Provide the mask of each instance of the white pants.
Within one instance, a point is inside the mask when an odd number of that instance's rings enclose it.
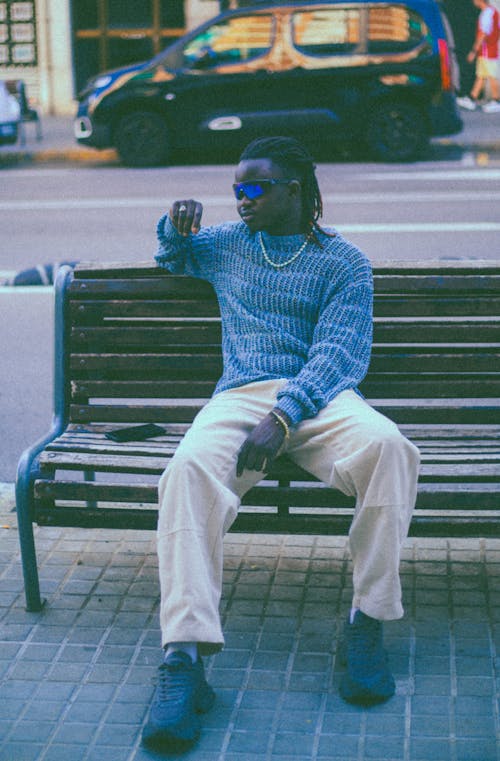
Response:
[[[158,552],[161,595],[160,621],[163,645],[177,641],[198,641],[202,655],[218,651],[224,643],[219,614],[223,565],[223,538],[237,515],[241,497],[262,478],[262,473],[245,470],[240,479],[236,475],[236,463],[239,450],[251,430],[273,407],[279,390],[286,381],[273,380],[254,383],[217,394],[200,411],[161,478],[159,488]],[[399,570],[401,546],[407,534],[416,496],[419,462],[418,449],[399,432],[395,424],[373,409],[352,390],[341,393],[314,418],[303,421],[292,431],[286,452],[294,461],[328,485],[356,498],[356,508],[349,534],[353,568],[354,605],[373,618],[388,620],[403,616]]]

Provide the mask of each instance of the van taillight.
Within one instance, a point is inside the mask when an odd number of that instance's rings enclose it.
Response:
[[[449,50],[446,40],[442,38],[438,40],[438,48],[439,52],[442,86],[443,90],[448,91],[452,89],[452,81]]]

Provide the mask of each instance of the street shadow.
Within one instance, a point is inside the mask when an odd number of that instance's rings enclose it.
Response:
[[[304,142],[311,154],[314,161],[322,163],[342,163],[346,164],[367,163],[376,163],[382,165],[390,165],[413,164],[425,162],[447,161],[449,162],[460,161],[463,155],[463,149],[458,145],[451,143],[431,142],[422,154],[416,160],[405,162],[398,162],[376,161],[366,149],[340,145],[330,144],[323,142],[319,144],[308,144]],[[242,150],[240,146],[223,150],[215,148],[209,151],[178,150],[170,157],[169,166],[227,164],[233,166],[238,162]]]
[[[367,149],[338,144],[334,144],[330,141],[321,141],[313,143],[302,140],[312,156],[314,161],[320,163],[354,164],[361,163],[374,163],[383,166],[398,166],[429,162],[456,162],[462,159],[464,150],[460,145],[438,141],[432,141],[418,158],[411,161],[390,162],[374,159],[369,153]],[[237,164],[242,151],[247,142],[223,147],[211,146],[210,149],[192,147],[173,150],[164,166],[168,167],[191,166],[227,165],[233,167]],[[92,165],[101,168],[121,168],[134,169],[123,164],[118,157],[112,161],[100,161],[98,152]],[[149,167],[136,167],[142,171]]]

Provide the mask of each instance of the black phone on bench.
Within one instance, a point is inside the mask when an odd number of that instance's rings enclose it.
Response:
[[[143,425],[139,425],[126,427],[105,433],[105,437],[116,442],[140,441],[144,440],[165,434],[165,429],[155,424],[145,424]]]

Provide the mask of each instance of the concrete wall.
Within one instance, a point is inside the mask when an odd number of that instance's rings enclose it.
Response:
[[[206,20],[218,14],[220,10],[220,8],[218,0],[186,0],[185,5],[186,25],[189,30],[202,23]]]
[[[22,79],[26,84],[28,96],[43,114],[56,114],[65,115],[74,113],[73,90],[73,75],[71,53],[71,37],[70,10],[68,0],[35,0],[37,36],[37,66],[0,66],[0,79]]]
[[[41,109],[44,113],[64,115],[74,114],[75,105],[73,99],[73,69],[71,45],[71,28],[69,4],[67,0],[37,0],[39,8],[39,24],[40,56],[39,70],[40,86],[40,103]]]

